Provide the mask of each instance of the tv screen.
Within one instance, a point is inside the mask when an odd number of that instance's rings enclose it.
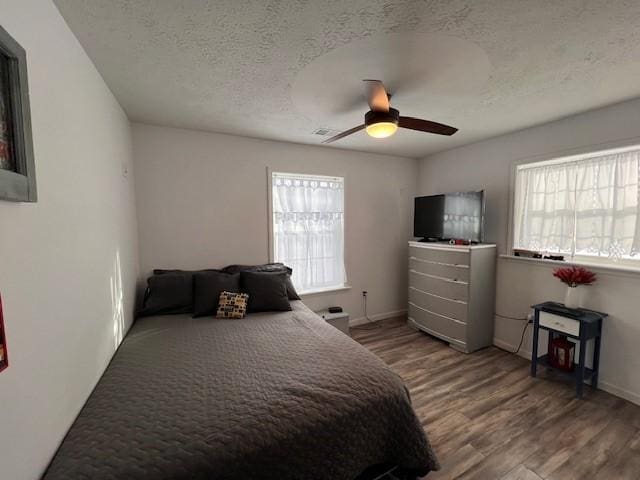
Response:
[[[484,191],[465,192],[419,197],[415,197],[414,224],[414,236],[435,240],[447,240],[452,239],[469,240],[475,242],[481,242],[483,238],[484,208]]]

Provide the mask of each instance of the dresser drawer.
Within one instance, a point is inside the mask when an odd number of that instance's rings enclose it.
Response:
[[[469,278],[469,266],[457,266],[416,259],[415,257],[410,257],[409,262],[409,268],[417,272],[429,274],[431,275],[459,281],[468,282]]]
[[[468,307],[467,303],[463,303],[458,301],[454,301],[420,291],[411,286],[409,289],[409,301],[417,306],[433,312],[439,314],[465,322],[467,321],[467,313]]]
[[[420,326],[425,328],[429,333],[455,340],[459,342],[466,343],[466,324],[444,316],[436,314],[413,304],[409,302],[409,308],[408,317]]]
[[[459,251],[451,249],[424,248],[416,247],[409,247],[409,256],[419,259],[446,264],[455,265],[470,265],[470,254],[468,250]]]
[[[409,275],[409,286],[425,292],[440,296],[448,299],[455,300],[467,301],[468,297],[468,284],[429,275],[410,270]]]
[[[569,318],[545,312],[539,312],[539,326],[550,328],[577,337],[579,336],[580,328],[580,322],[576,320]]]

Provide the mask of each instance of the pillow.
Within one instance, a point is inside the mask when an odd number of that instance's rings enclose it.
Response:
[[[137,314],[140,316],[187,313],[191,312],[193,308],[193,293],[192,276],[179,273],[168,273],[160,275],[153,275],[146,280],[148,285],[142,310]]]
[[[244,318],[246,312],[248,296],[246,293],[237,293],[224,291],[220,293],[218,301],[218,307],[216,317],[219,318],[226,318],[239,319]]]
[[[242,290],[249,294],[248,307],[248,312],[273,311],[289,311],[291,308],[288,297],[286,281],[289,276],[288,272],[261,272],[245,271],[241,273],[241,282]]]
[[[250,272],[284,272],[288,273],[288,277],[286,281],[288,300],[301,300],[295,289],[291,280],[292,269],[281,263],[268,263],[270,264],[256,265],[231,265],[224,268],[223,271],[230,273],[237,273],[249,271]]]
[[[153,269],[153,276],[160,275],[181,275],[185,277],[185,281],[191,285],[192,291],[192,297],[193,295],[193,276],[197,273],[204,272],[221,271],[219,270],[211,269],[199,270],[195,271],[175,269]],[[150,293],[148,287],[145,293],[143,305],[146,305],[147,299]],[[176,312],[174,313],[187,313],[193,311],[193,305],[192,304],[187,312],[182,311]]]
[[[240,273],[230,274],[219,271],[202,271],[193,274],[194,284],[194,299],[193,316],[197,317],[216,314],[220,295],[223,291],[227,292],[240,293]]]
[[[153,272],[154,275],[177,274],[184,275],[190,277],[193,281],[193,277],[196,273],[207,272],[220,272],[221,270],[212,269],[208,269],[193,271],[188,270],[170,269],[154,269]]]

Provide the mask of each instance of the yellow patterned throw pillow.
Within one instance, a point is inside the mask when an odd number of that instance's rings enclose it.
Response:
[[[233,293],[224,291],[220,293],[219,300],[219,304],[217,312],[217,318],[224,318],[239,319],[244,318],[246,311],[249,294],[243,293]]]

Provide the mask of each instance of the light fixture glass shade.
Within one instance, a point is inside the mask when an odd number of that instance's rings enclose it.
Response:
[[[366,131],[369,136],[376,138],[384,138],[392,136],[396,132],[398,128],[398,124],[391,122],[378,122],[366,126]]]

